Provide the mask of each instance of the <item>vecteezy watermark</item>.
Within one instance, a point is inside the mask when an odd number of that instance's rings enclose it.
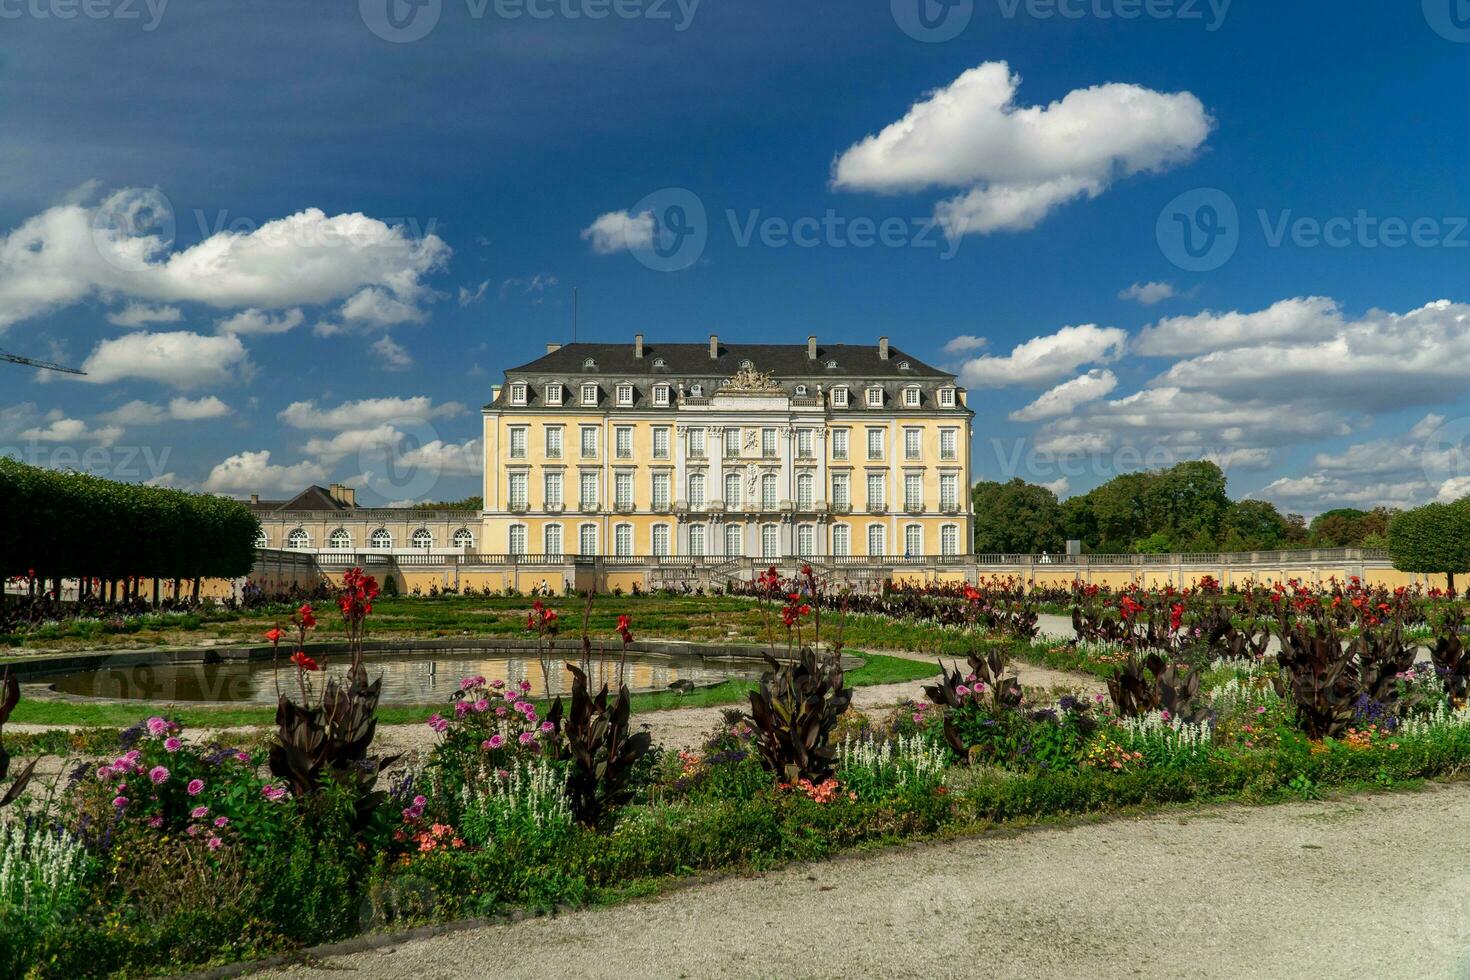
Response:
[[[390,501],[420,500],[430,496],[437,486],[447,467],[455,465],[457,447],[446,446],[433,423],[421,416],[403,416],[387,420],[376,431],[388,434],[383,438],[366,439],[359,447],[357,456],[360,478],[370,490]]]
[[[640,263],[654,271],[669,272],[687,269],[696,263],[703,254],[708,241],[709,224],[702,200],[691,191],[679,187],[661,188],[639,200],[629,212],[639,222],[651,223],[651,228],[644,224],[629,241],[629,250]]]
[[[142,272],[156,256],[170,249],[176,237],[176,219],[172,203],[158,188],[118,191],[103,201],[93,212],[91,230],[94,246],[104,261],[121,271],[132,274]]]
[[[239,236],[249,235],[252,240],[266,246],[299,248],[366,247],[382,243],[382,225],[401,231],[405,239],[418,241],[437,232],[437,217],[387,217],[364,222],[308,222],[271,219],[264,222],[249,216],[233,215],[226,208],[211,213],[195,208],[190,214],[200,241],[224,233]]]
[[[73,20],[79,18],[94,20],[139,21],[142,31],[153,32],[160,24],[170,0],[0,0],[0,20],[34,19],[39,20]]]
[[[1422,0],[1422,6],[1425,18],[1431,28],[1442,37],[1455,43],[1470,43],[1470,0]]]
[[[522,21],[579,20],[600,21],[606,19],[668,21],[675,32],[684,32],[691,26],[701,0],[464,0],[465,10],[470,20]],[[437,26],[444,12],[444,0],[359,0],[359,11],[362,21],[375,36],[393,43],[410,43],[427,37]]]
[[[1470,493],[1470,418],[1462,417],[1444,421],[1426,436],[1418,451],[1420,467],[1432,489],[1445,491],[1455,500]]]
[[[173,450],[169,446],[160,447],[129,445],[91,446],[80,450],[69,444],[51,444],[33,440],[18,445],[0,446],[0,455],[28,465],[55,470],[74,470],[94,476],[130,482],[156,481],[168,475],[167,464]]]
[[[1292,209],[1273,211],[1258,208],[1253,214],[1266,248],[1333,249],[1470,249],[1470,216],[1378,216],[1362,208],[1351,214],[1322,216],[1299,214]],[[1219,269],[1232,259],[1241,243],[1249,222],[1242,221],[1235,201],[1222,190],[1207,188],[1187,192],[1172,200],[1159,214],[1155,232],[1161,251],[1170,262],[1185,271],[1204,272]]]
[[[1004,20],[1024,18],[1042,21],[1060,20],[1069,21],[1093,20],[1100,21],[1168,20],[1202,24],[1207,32],[1216,32],[1224,26],[1234,0],[978,0],[984,3],[993,3]],[[895,22],[904,33],[917,40],[928,43],[938,43],[954,39],[967,28],[975,12],[977,0],[890,0],[891,13]]]

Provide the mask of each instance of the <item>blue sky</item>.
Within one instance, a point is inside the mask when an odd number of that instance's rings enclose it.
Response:
[[[729,340],[871,342],[884,333],[912,355],[962,371],[976,412],[977,476],[1028,478],[1076,494],[1123,470],[1205,455],[1225,461],[1232,488],[1307,514],[1336,505],[1408,504],[1470,492],[1464,376],[1470,352],[1464,273],[1470,259],[1463,84],[1470,48],[1450,5],[1101,0],[1057,4],[1039,0],[925,0],[933,33],[918,26],[916,0],[840,4],[649,0],[543,2],[448,0],[395,10],[417,41],[389,42],[385,0],[324,3],[95,0],[90,17],[66,0],[0,0],[0,348],[90,366],[86,382],[0,365],[0,446],[34,461],[223,492],[277,494],[309,481],[357,480],[371,501],[454,498],[478,491],[478,410],[502,371],[569,337],[571,287],[579,287],[582,339]],[[662,261],[643,242],[669,240],[670,203],[694,201],[704,213],[695,249]],[[868,242],[861,223],[887,223],[889,242]],[[819,227],[800,247],[782,233]]]

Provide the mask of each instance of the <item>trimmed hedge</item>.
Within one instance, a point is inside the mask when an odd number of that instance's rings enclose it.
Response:
[[[128,577],[169,579],[230,578],[247,575],[253,566],[259,521],[243,504],[226,498],[106,480],[81,473],[53,471],[0,457],[0,560],[0,575],[11,577],[33,573],[40,578],[93,578],[112,580]]]

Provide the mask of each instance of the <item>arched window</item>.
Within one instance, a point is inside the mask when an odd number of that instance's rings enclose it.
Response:
[[[268,547],[268,535],[265,529],[261,528],[258,532],[255,541],[255,547],[263,549]]]
[[[310,541],[308,533],[302,527],[297,527],[290,532],[286,540],[286,547],[289,549],[306,549],[310,547]]]
[[[705,504],[705,493],[706,479],[703,474],[696,473],[689,476],[689,506],[693,508],[703,508]]]
[[[689,553],[691,556],[700,557],[705,554],[705,527],[702,525],[692,525],[689,529]]]
[[[597,524],[585,523],[580,526],[578,543],[579,549],[578,554],[584,557],[595,557],[597,553]]]
[[[433,547],[433,537],[431,532],[426,528],[421,527],[413,532],[411,539],[411,546],[416,549],[426,550]]]
[[[741,503],[741,494],[742,480],[739,472],[726,473],[724,479],[724,500],[726,507],[731,509],[738,508]]]
[[[527,551],[527,526],[522,524],[514,524],[509,527],[509,553],[513,555],[524,555]]]
[[[767,473],[762,476],[761,483],[761,505],[763,509],[774,510],[777,506],[778,483],[776,473]]]
[[[868,555],[876,557],[886,555],[885,527],[880,524],[871,524],[868,528]]]
[[[941,527],[941,555],[949,557],[958,555],[959,527],[954,524],[946,524]]]
[[[328,548],[334,550],[348,550],[352,547],[349,533],[343,528],[339,527],[332,531],[329,537]]]
[[[551,556],[560,556],[562,552],[562,526],[558,524],[547,524],[544,529],[544,554]]]
[[[617,557],[628,557],[633,555],[633,525],[624,523],[616,525],[614,529],[614,552]]]
[[[458,549],[467,550],[473,549],[474,545],[474,538],[472,532],[463,527],[456,530],[452,537],[452,546]]]
[[[779,527],[774,524],[767,524],[761,526],[761,551],[763,559],[772,559],[780,557],[779,538]]]
[[[670,529],[668,524],[655,524],[651,530],[651,548],[653,556],[660,557],[669,555],[670,537]]]
[[[838,524],[832,526],[832,555],[838,557],[848,557],[851,553],[851,528],[845,524]]]
[[[385,528],[380,528],[373,531],[370,537],[370,548],[377,550],[389,550],[392,546],[392,538],[390,532]]]
[[[797,526],[797,554],[801,557],[812,557],[815,553],[815,527],[810,524],[802,524]]]
[[[744,528],[738,524],[726,524],[725,529],[725,555],[732,557],[739,557],[744,555]]]
[[[904,537],[905,557],[910,558],[923,557],[923,549],[922,526],[917,524],[907,524],[904,530]]]
[[[797,478],[797,504],[800,509],[809,510],[814,505],[814,475],[810,473],[800,473]]]

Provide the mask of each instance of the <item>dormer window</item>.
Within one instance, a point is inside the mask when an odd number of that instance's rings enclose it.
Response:
[[[617,386],[616,391],[617,405],[625,407],[632,406],[634,397],[634,385],[625,383]]]
[[[584,370],[597,370],[597,365],[595,359],[588,357],[590,358],[585,359],[582,366]]]
[[[545,386],[545,403],[549,406],[561,406],[563,403],[563,386],[559,383],[552,383]]]
[[[513,383],[510,387],[509,396],[510,404],[514,405],[523,406],[527,403],[528,386],[524,383]]]
[[[955,407],[956,401],[956,392],[954,388],[950,387],[939,389],[938,398],[940,407],[945,408],[951,408]]]
[[[869,408],[881,408],[883,405],[883,388],[875,386],[867,389],[866,396],[866,403]]]
[[[795,394],[799,397],[805,397],[808,390],[806,384],[798,384],[795,388]]]
[[[906,361],[901,361],[898,365],[898,370],[902,372],[906,372],[911,370],[911,366],[910,362]]]
[[[832,407],[839,408],[844,408],[848,407],[849,401],[849,390],[845,387],[834,387],[831,392],[831,401]]]
[[[829,370],[834,370],[838,368],[838,363],[834,360],[828,360],[825,367]]]
[[[903,398],[903,403],[906,408],[916,408],[920,406],[920,389],[916,387],[909,387],[904,389]]]
[[[581,403],[584,405],[597,405],[598,389],[596,383],[588,383],[581,386]]]
[[[653,369],[667,369],[667,361],[660,357],[653,360]]]
[[[666,384],[654,385],[653,392],[653,405],[660,407],[665,407],[669,405],[670,401],[670,387]]]
[[[739,362],[739,367],[743,370],[752,370],[754,366],[753,362],[747,359]]]
[[[691,386],[690,393],[692,397],[702,397],[703,388],[701,384],[696,383]]]

